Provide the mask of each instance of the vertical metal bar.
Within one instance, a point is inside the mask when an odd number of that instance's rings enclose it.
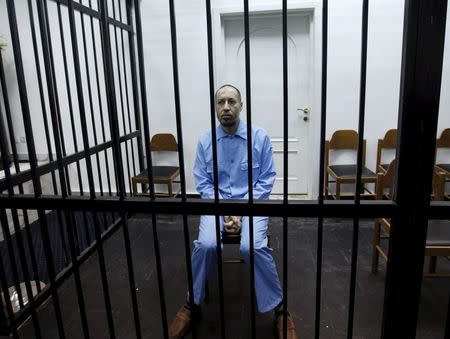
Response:
[[[450,296],[449,298],[448,307],[447,311],[447,315],[445,329],[445,339],[450,339]]]
[[[95,145],[98,145],[98,141],[95,120],[93,102],[90,71],[88,53],[86,39],[86,33],[85,20],[84,16],[82,12],[80,12],[82,37],[83,45],[84,57],[86,72],[88,95],[89,106],[92,126],[94,142]],[[101,195],[103,195],[103,186],[101,178],[101,173],[100,160],[99,153],[96,153],[97,171],[98,178]],[[80,0],[80,4],[84,4],[82,0]],[[94,39],[94,36],[91,37]]]
[[[16,69],[16,73],[19,87],[19,92],[25,131],[27,142],[27,148],[29,157],[31,173],[35,197],[39,197],[42,193],[41,185],[36,171],[37,163],[36,153],[33,135],[30,110],[28,101],[25,77],[23,66],[21,50],[16,17],[14,0],[7,0],[7,7],[10,26],[14,57]],[[64,330],[62,320],[58,294],[54,282],[55,274],[54,265],[48,231],[48,226],[44,210],[38,210],[39,221],[43,238],[47,267],[54,304],[55,312],[59,334],[61,338],[65,338]],[[42,34],[46,34],[44,29]],[[41,6],[37,7],[42,10]],[[41,5],[40,1],[37,3]]]
[[[0,81],[3,93],[4,105],[5,105],[6,117],[10,139],[11,150],[13,155],[13,160],[15,168],[15,172],[18,173],[20,172],[20,168],[18,158],[17,149],[15,143],[15,136],[10,107],[3,63],[1,50],[0,52]],[[29,225],[29,221],[27,212],[24,208],[22,211],[25,225],[25,229],[31,260],[33,271],[33,276],[36,281],[40,281],[37,265],[33,242]],[[19,193],[24,194],[23,184],[19,184]],[[38,292],[42,291],[40,285],[36,285]]]
[[[244,16],[245,50],[246,89],[247,122],[247,142],[248,164],[248,200],[250,207],[253,203],[253,194],[252,155],[252,143],[251,108],[251,94],[250,53],[250,40],[249,17],[249,9],[248,0],[244,0]],[[256,334],[255,313],[255,306],[254,283],[255,279],[254,264],[254,233],[253,216],[249,216],[250,262],[250,267],[251,311],[251,337],[255,338]]]
[[[38,82],[38,86],[41,103],[41,107],[43,116],[43,120],[49,160],[51,163],[53,160],[53,154],[51,142],[47,117],[47,111],[45,103],[42,81],[41,70],[40,66],[36,34],[35,29],[33,10],[32,1],[28,0],[28,8],[31,32],[32,36],[34,57],[35,62],[36,66],[36,73]],[[53,184],[54,194],[58,194],[57,192],[57,188],[55,172],[51,171],[52,182]]]
[[[83,143],[87,168],[90,196],[90,200],[95,200],[95,189],[93,179],[92,165],[89,152],[89,141],[87,131],[87,125],[85,108],[84,103],[80,64],[77,39],[77,35],[74,11],[74,6],[72,1],[68,1],[68,9],[73,55],[75,76],[76,80],[78,99],[82,130]],[[115,334],[109,293],[103,248],[100,238],[99,225],[96,217],[96,213],[92,211],[93,215],[95,233],[98,246],[98,252],[102,281],[109,330],[111,338],[115,338]],[[102,10],[102,16],[106,14]]]
[[[139,173],[145,168],[144,159],[144,153],[142,145],[142,133],[140,116],[139,95],[139,89],[137,83],[137,79],[136,60],[134,40],[134,34],[131,30],[128,34],[129,47],[130,57],[130,62],[132,81],[132,88],[134,109],[135,129],[141,132],[137,138],[138,159],[139,169]],[[132,4],[132,0],[126,0],[126,10],[127,20],[128,24],[132,25],[133,21],[131,8]]]
[[[282,27],[283,53],[283,204],[288,205],[288,139],[289,135],[288,126],[288,90],[289,86],[288,79],[288,55],[287,32],[287,0],[282,0]],[[284,315],[283,320],[283,338],[287,339],[287,318],[288,292],[288,220],[286,216],[283,216],[283,311]]]
[[[447,8],[447,1],[406,0],[405,8],[401,84],[400,91],[398,148],[396,156],[397,164],[395,192],[396,213],[392,221],[388,256],[382,332],[382,338],[407,337],[411,338],[415,337],[422,279],[427,227],[426,211],[430,203],[431,185],[434,161],[441,84]],[[411,186],[412,178],[419,179]]]
[[[116,55],[117,69],[119,89],[120,108],[122,119],[123,131],[126,135],[126,130],[125,113],[123,93],[122,83],[122,79],[120,67],[120,63],[119,48],[117,32],[117,26],[113,27],[114,33],[115,47]],[[131,176],[129,156],[127,145],[125,141],[125,152],[127,167],[128,174],[128,178],[127,182],[129,187],[131,193]],[[116,19],[115,1],[111,0],[112,2],[112,6],[113,18]],[[126,188],[124,191],[124,195],[126,195]],[[119,126],[117,131],[120,131]],[[112,58],[111,60],[113,65]]]
[[[367,56],[367,43],[368,21],[368,12],[369,0],[364,0],[362,7],[362,23],[361,46],[361,66],[360,89],[359,115],[358,136],[357,165],[357,172],[355,190],[355,205],[360,206],[360,196],[362,184],[361,182],[362,168],[362,160],[364,144],[364,130],[365,108],[366,80]],[[354,217],[353,228],[351,271],[350,281],[349,304],[347,334],[347,338],[351,339],[353,335],[354,305],[355,301],[356,276],[357,270],[358,241],[359,239],[359,217]]]
[[[17,210],[13,209],[11,211],[13,219],[15,233],[20,262],[22,267],[23,277],[25,283],[26,291],[31,311],[33,325],[38,337],[40,334],[40,328],[34,303],[34,299],[33,295],[25,252],[25,248],[20,227]],[[16,279],[17,270],[13,244],[10,233],[8,221],[5,209],[0,209],[0,216],[3,236],[6,242],[14,276],[16,291],[19,297],[19,304],[22,309],[24,307],[22,294],[20,285]],[[0,142],[1,160],[3,165],[5,176],[8,186],[8,194],[11,198],[14,194],[14,189],[11,180],[11,175],[9,167],[7,164],[7,144],[6,135],[0,133]],[[2,117],[1,106],[0,107],[0,130],[6,131]],[[5,303],[10,305],[9,291],[4,296]],[[13,312],[9,319],[12,322],[15,330],[15,322]],[[4,287],[8,290],[8,283],[5,277],[5,283]],[[3,271],[3,260],[0,259],[2,267]],[[38,280],[35,284],[39,284]]]
[[[98,68],[98,63],[96,43],[95,36],[94,26],[94,22],[93,17],[90,17],[91,25],[91,34],[93,38],[93,50],[94,60],[96,79],[96,83],[98,100],[101,123],[103,142],[106,142],[106,136],[104,122],[103,107],[101,91],[100,86],[100,80]],[[109,167],[109,162],[107,150],[104,151],[105,164],[107,176],[108,191],[110,196],[112,195],[111,184],[110,172]],[[91,0],[89,0],[89,7],[92,7]]]
[[[122,60],[124,76],[125,93],[125,97],[127,110],[127,114],[129,130],[130,134],[132,132],[131,117],[130,106],[130,102],[129,98],[127,72],[125,57],[124,38],[123,29],[120,30],[121,36],[121,42]],[[136,176],[136,172],[135,157],[134,153],[133,138],[130,141],[133,172],[133,176]],[[122,11],[121,0],[119,0],[119,18],[121,23],[123,18],[122,15]],[[131,182],[130,184],[130,196],[132,194]],[[128,143],[127,141],[125,144],[127,148]],[[124,0],[127,2],[128,4],[128,0]],[[125,127],[124,125],[124,130],[126,130]],[[129,171],[130,174],[130,168]],[[131,174],[130,177],[131,180]]]
[[[148,114],[147,97],[146,88],[145,69],[143,47],[142,29],[140,9],[139,0],[134,0],[135,15],[137,42],[140,77],[140,87],[142,104],[143,118],[143,125],[145,141],[145,146],[148,172],[150,183],[150,200],[154,201],[155,197],[152,168],[152,157],[150,147],[150,134]],[[164,338],[168,338],[168,331],[166,307],[162,275],[161,258],[155,213],[152,213],[152,218],[153,234],[155,253],[155,258],[157,270],[158,284],[163,332]]]
[[[328,34],[328,0],[323,0],[322,9],[322,60],[321,103],[321,116],[320,139],[320,152],[319,175],[319,189],[318,198],[319,206],[323,208],[324,200],[324,175],[325,171],[324,164],[325,149],[326,127],[327,83],[327,78]],[[323,244],[323,216],[319,216],[318,222],[317,247],[316,285],[315,318],[315,338],[320,339],[320,323],[321,301],[322,264]]]
[[[218,172],[217,141],[216,125],[215,102],[214,77],[213,47],[212,36],[211,4],[211,0],[206,0],[207,35],[208,43],[208,56],[209,78],[210,101],[211,127],[213,158],[214,191],[214,199],[215,203],[219,203]],[[215,217],[217,253],[218,263],[219,300],[220,314],[221,337],[225,339],[225,322],[224,299],[223,272],[222,259],[222,253],[219,215],[217,213]]]

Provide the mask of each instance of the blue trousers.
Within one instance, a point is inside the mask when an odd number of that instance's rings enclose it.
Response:
[[[268,217],[253,217],[254,233],[255,293],[259,312],[263,313],[272,310],[282,301],[283,296],[281,287],[275,264],[272,255],[272,249],[267,246],[268,238],[267,240]],[[194,241],[195,246],[192,255],[193,287],[195,304],[199,305],[204,297],[206,281],[211,268],[217,261],[215,216],[201,216],[198,240]],[[241,237],[240,252],[245,261],[249,266],[250,254],[249,229],[249,221],[248,217],[243,217],[241,227]],[[220,217],[220,229],[223,230],[223,217]]]

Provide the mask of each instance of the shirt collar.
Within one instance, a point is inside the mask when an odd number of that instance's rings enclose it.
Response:
[[[240,119],[239,125],[234,135],[234,136],[238,136],[245,140],[247,140],[247,132],[246,123],[241,120]],[[217,140],[219,140],[229,135],[229,134],[226,133],[221,124],[220,126],[220,123],[216,130],[217,138]]]

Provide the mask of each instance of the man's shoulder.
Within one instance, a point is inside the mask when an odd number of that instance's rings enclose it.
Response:
[[[212,134],[210,130],[203,132],[199,137],[198,142],[204,146],[210,144],[211,142],[211,134]]]
[[[263,139],[268,138],[270,139],[269,135],[266,129],[263,128],[258,126],[252,125],[252,134],[253,134],[255,138],[259,138]]]

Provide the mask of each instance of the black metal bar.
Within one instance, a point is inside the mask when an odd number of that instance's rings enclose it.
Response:
[[[122,119],[123,133],[126,134],[125,110],[124,103],[122,83],[122,78],[120,66],[119,46],[117,32],[117,26],[114,30],[114,36],[116,56],[117,69],[119,89],[120,106],[120,110]],[[128,174],[128,178],[127,182],[131,193],[131,186],[132,188],[131,180],[131,176],[129,156],[128,148],[125,143],[125,154]],[[112,2],[112,8],[114,20],[116,16],[115,1],[111,0]],[[118,130],[118,135],[120,138],[120,129],[119,124],[117,124]],[[126,197],[126,192],[125,183],[124,184],[124,194]],[[112,75],[114,78],[114,73]],[[117,118],[118,122],[120,120]],[[111,59],[113,64],[112,57]]]
[[[102,97],[101,93],[100,84],[100,79],[99,75],[98,66],[97,50],[95,36],[94,26],[94,22],[93,17],[90,18],[91,24],[91,34],[93,38],[92,42],[93,44],[93,49],[94,61],[96,80],[97,93],[99,108],[100,117],[103,142],[104,143],[106,142],[106,138],[104,120]],[[111,184],[111,180],[109,167],[109,163],[107,151],[104,152],[105,163],[107,178],[108,191],[110,196],[112,195]],[[91,0],[89,0],[89,7],[92,7]]]
[[[445,339],[450,339],[450,296],[449,298],[448,308],[447,311],[447,315],[445,329]]]
[[[57,6],[58,10],[58,20],[60,28],[60,32],[61,46],[63,58],[64,72],[66,84],[66,88],[68,101],[69,113],[71,126],[72,138],[75,152],[78,153],[78,145],[77,136],[75,128],[75,121],[72,100],[71,88],[69,78],[69,72],[68,68],[66,51],[65,42],[66,39],[64,33],[64,29],[62,24],[61,11],[60,6]],[[84,194],[82,177],[81,176],[81,170],[80,163],[78,160],[76,163],[78,181],[79,185],[80,194],[83,195]],[[70,178],[68,175],[68,190],[69,196],[71,193]],[[63,152],[64,157],[66,157],[66,151]]]
[[[33,45],[34,58],[36,66],[36,72],[38,83],[39,92],[41,103],[41,107],[43,116],[43,120],[49,160],[49,161],[53,161],[53,154],[48,124],[47,115],[47,111],[45,103],[43,87],[42,82],[42,78],[38,51],[37,40],[34,21],[33,8],[31,0],[28,0],[29,16]],[[55,172],[52,170],[51,174],[54,191],[55,194],[57,194],[57,189]]]
[[[145,73],[145,69],[143,49],[142,26],[139,0],[134,0],[135,18],[139,67],[140,88],[142,105],[144,135],[147,167],[150,180],[150,199],[149,203],[156,203],[155,196],[152,168],[152,157],[150,148],[150,134],[148,113],[147,98]],[[155,258],[157,270],[158,284],[163,332],[164,338],[168,338],[167,314],[162,275],[161,258],[155,212],[151,212],[152,216],[153,236],[154,242]]]
[[[328,0],[323,0],[322,7],[322,56],[321,101],[320,149],[319,162],[319,179],[318,202],[320,207],[323,207],[324,201],[324,176],[325,170],[324,166],[325,150],[326,126],[327,85],[327,68],[328,46]],[[315,338],[320,339],[320,327],[321,295],[323,248],[323,216],[319,216],[318,220],[317,239],[317,254],[316,277],[316,289],[315,312]]]
[[[365,103],[366,85],[367,53],[368,14],[369,0],[364,0],[362,7],[362,23],[361,46],[361,62],[360,85],[358,136],[357,163],[357,170],[355,190],[355,205],[359,205],[361,199],[360,198],[362,182],[361,178],[362,172],[362,164],[364,136]],[[349,304],[347,332],[347,338],[350,339],[353,337],[353,325],[354,315],[355,293],[356,284],[357,262],[359,235],[359,218],[355,216],[353,224],[352,251],[349,298]]]
[[[133,32],[129,32],[128,36],[130,56],[130,62],[132,81],[132,88],[134,108],[135,129],[140,132],[141,130],[140,107],[139,102],[139,90],[137,82],[136,57],[135,49],[134,36]],[[144,153],[142,143],[142,137],[140,134],[137,139],[138,159],[139,168],[139,172],[145,169],[144,158]],[[130,25],[133,22],[131,6],[132,6],[132,1],[128,0],[126,3],[126,9],[127,21]]]
[[[208,43],[208,56],[209,78],[210,102],[211,126],[211,130],[213,157],[214,194],[214,199],[215,203],[219,203],[218,174],[217,140],[216,126],[215,103],[214,76],[213,50],[212,33],[211,6],[211,0],[206,0],[207,35]],[[215,214],[216,240],[216,246],[218,265],[219,302],[220,314],[221,338],[225,338],[225,328],[224,294],[223,277],[222,254],[221,240],[220,219],[219,214]]]
[[[15,143],[15,136],[10,107],[7,87],[5,77],[1,50],[0,52],[0,82],[2,89],[4,105],[6,113],[6,117],[10,139],[9,138],[13,157],[13,161],[16,173],[20,173],[20,167],[18,159],[17,149]],[[31,262],[33,270],[33,274],[35,281],[40,281],[37,266],[36,258],[33,249],[34,248],[30,229],[29,228],[29,221],[27,211],[23,209],[22,211],[25,225],[25,229],[31,258]],[[20,194],[24,194],[23,184],[18,184]],[[41,288],[38,284],[37,289],[39,293],[41,290]],[[7,185],[5,185],[3,189],[7,189]]]
[[[90,113],[93,133],[94,143],[96,145],[98,145],[98,141],[95,120],[93,102],[91,81],[88,52],[87,47],[86,38],[86,34],[85,19],[83,13],[80,13],[81,21],[81,26],[83,46],[85,66],[86,72],[86,77],[88,92],[88,97]],[[97,172],[100,191],[103,195],[103,186],[101,176],[100,158],[98,153],[96,153]],[[94,40],[94,35],[92,35],[92,39]],[[80,0],[80,4],[82,4],[82,0]]]
[[[83,97],[83,92],[81,74],[77,39],[77,35],[73,3],[73,2],[69,0],[68,7],[69,21],[73,55],[78,98],[80,117],[82,129],[83,143],[87,168],[90,196],[90,200],[94,201],[96,196],[92,172],[92,165],[89,151],[89,141],[87,131],[87,126],[86,115]],[[100,266],[104,296],[110,335],[111,338],[115,338],[114,326],[110,301],[106,270],[105,265],[105,260],[102,246],[98,246],[98,255]],[[95,235],[98,242],[100,238],[100,233],[98,221],[95,212],[93,215]],[[102,8],[102,17],[106,14],[105,8]],[[103,35],[102,38],[107,38],[108,36]]]
[[[251,66],[250,59],[250,40],[249,17],[249,9],[248,0],[244,0],[244,24],[245,46],[245,60],[246,82],[246,97],[247,119],[247,147],[248,169],[248,202],[250,206],[253,204],[253,194],[252,153],[252,133],[251,110],[251,75],[250,70]],[[251,312],[251,337],[255,339],[256,333],[255,310],[255,294],[253,293],[255,280],[254,263],[254,233],[253,216],[249,215],[249,230],[250,252],[250,268]]]
[[[282,0],[282,31],[283,49],[282,53],[283,57],[283,204],[288,204],[288,139],[289,135],[288,128],[288,87],[288,59],[287,30],[287,0]],[[283,338],[287,339],[287,321],[288,291],[288,220],[285,215],[283,218],[283,312],[285,316],[283,318]]]
[[[382,338],[407,337],[415,337],[422,279],[427,227],[427,213],[429,209],[436,140],[442,72],[447,6],[447,1],[406,0],[405,11],[399,117],[399,130],[396,155],[397,163],[395,193],[394,199],[399,208],[392,221],[387,266],[382,333]],[[412,178],[421,178],[415,184],[411,185]]]
[[[39,179],[36,173],[37,160],[32,127],[30,110],[28,100],[27,91],[23,66],[21,49],[17,24],[14,1],[7,0],[7,7],[10,26],[14,57],[16,69],[16,73],[19,87],[19,92],[26,139],[34,190],[35,198],[39,197],[42,193],[41,185]],[[54,279],[54,265],[51,250],[45,214],[43,210],[38,210],[38,214],[43,238],[48,273],[51,287],[53,285]],[[55,289],[52,295],[54,303],[55,313],[60,337],[65,338],[58,295]],[[41,20],[43,19],[42,10],[40,1],[38,1],[38,7]],[[40,34],[46,34],[45,28]]]
[[[121,40],[122,62],[124,75],[125,95],[126,105],[127,109],[127,113],[129,132],[133,131],[132,130],[131,119],[130,104],[128,88],[128,81],[126,63],[125,56],[124,37],[123,30],[121,30]],[[131,161],[133,169],[133,176],[137,176],[135,160],[133,141],[131,141],[131,155],[132,161]],[[119,18],[122,22],[122,10],[121,1],[119,0]],[[124,131],[126,135],[126,129],[124,124]],[[127,143],[125,143],[125,147],[129,147]],[[130,182],[130,193],[132,190]],[[130,175],[130,169],[128,169],[129,173]],[[128,148],[127,153],[128,155]],[[130,177],[131,180],[131,174]],[[132,195],[132,193],[129,194]],[[129,163],[128,166],[129,168]]]

